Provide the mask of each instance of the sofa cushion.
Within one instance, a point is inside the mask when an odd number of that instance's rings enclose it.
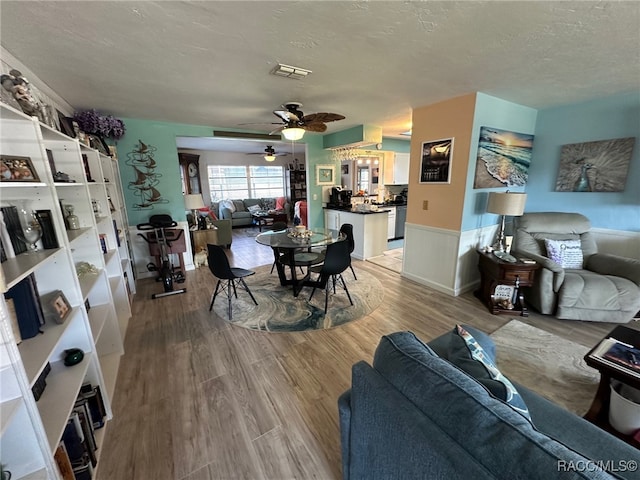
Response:
[[[613,478],[587,459],[558,442],[535,430],[531,423],[503,402],[490,395],[488,391],[468,375],[437,355],[410,332],[399,332],[382,337],[374,356],[374,368],[420,410],[422,414],[441,430],[447,439],[451,439],[457,443],[489,472],[497,478],[543,479],[558,478],[560,462],[576,464],[589,465],[589,471],[572,470],[561,473],[562,478]]]
[[[472,376],[495,396],[504,401],[529,420],[531,419],[526,405],[514,386],[499,370],[492,359],[473,336],[461,326],[457,325],[451,337],[448,360],[461,369]]]
[[[261,203],[261,199],[257,198],[248,198],[243,200],[246,211],[247,210],[251,207],[256,205],[260,207],[261,210],[262,208]]]
[[[547,257],[564,268],[571,269],[583,269],[583,254],[580,239],[575,239],[557,240],[546,238],[545,241],[545,245],[547,253]]]
[[[240,212],[246,212],[247,210],[243,200],[232,200],[233,203],[235,208],[233,212],[233,213]]]

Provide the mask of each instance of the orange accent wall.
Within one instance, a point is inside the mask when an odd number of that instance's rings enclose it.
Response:
[[[457,231],[461,230],[463,210],[469,164],[470,136],[473,126],[476,98],[477,94],[473,93],[424,107],[413,109],[413,116],[407,216],[407,222],[415,224]],[[451,176],[450,184],[419,184],[422,142],[454,137]],[[428,210],[423,210],[423,200],[428,200]]]

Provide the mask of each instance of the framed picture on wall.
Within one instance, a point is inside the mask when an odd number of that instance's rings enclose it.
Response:
[[[422,149],[419,183],[444,184],[449,184],[451,179],[451,163],[453,148],[453,138],[423,142]]]
[[[316,185],[335,185],[335,167],[332,165],[316,165]]]

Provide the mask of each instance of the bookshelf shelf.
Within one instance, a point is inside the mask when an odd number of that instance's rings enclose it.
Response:
[[[8,254],[9,258],[1,264],[0,288],[3,292],[26,280],[33,288],[25,290],[24,285],[14,291],[21,302],[32,302],[31,308],[8,310],[4,296],[0,300],[0,435],[3,462],[9,464],[14,479],[61,479],[54,456],[82,384],[88,383],[102,391],[107,420],[112,416],[111,405],[124,338],[130,315],[129,297],[123,283],[126,274],[131,290],[136,291],[129,253],[126,210],[110,211],[110,200],[120,209],[124,204],[117,160],[102,154],[4,104],[0,104],[0,140],[4,155],[29,157],[40,182],[0,183],[0,202],[1,206],[22,205],[29,210],[47,210],[59,248],[38,251],[34,254]],[[40,296],[61,289],[72,308],[63,324],[57,324],[37,313]],[[38,321],[42,332],[15,345],[12,324],[17,314],[20,321]],[[63,364],[64,350],[77,347],[85,353],[81,364],[68,367]],[[48,364],[52,367],[46,378],[46,387],[37,403],[31,389]],[[72,206],[82,228],[75,230],[65,230],[66,205]],[[51,162],[55,162],[55,169],[66,173],[74,182],[54,182]],[[97,267],[98,274],[77,275],[81,261]],[[104,238],[109,249],[104,255],[99,238]],[[88,174],[98,182],[87,182]],[[103,428],[97,436],[104,438]],[[91,305],[87,312],[85,300]]]
[[[0,403],[0,436],[3,435],[7,427],[13,419],[22,403],[22,398],[17,398]]]
[[[59,247],[58,249],[40,250],[34,254],[22,254],[9,259],[2,263],[2,268],[5,276],[6,288],[10,288],[32,273],[39,266],[50,258],[62,251]]]
[[[67,368],[62,361],[52,362],[51,371],[47,379],[47,386],[37,404],[47,436],[48,444],[52,454],[55,452],[68,418],[88,369],[93,355],[88,351],[81,363]]]
[[[105,304],[103,305],[92,306],[88,314],[89,316],[89,320],[93,337],[95,343],[97,343],[111,309],[110,305]]]
[[[65,322],[62,325],[47,323],[41,328],[43,333],[29,339],[23,340],[18,348],[23,359],[23,364],[31,387],[35,381],[56,348],[65,333],[69,330],[73,329],[75,323],[81,323],[79,308],[74,308]]]

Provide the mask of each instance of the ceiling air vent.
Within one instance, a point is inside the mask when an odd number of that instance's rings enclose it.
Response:
[[[274,75],[298,80],[306,78],[308,74],[312,73],[312,71],[304,68],[292,66],[284,64],[278,64],[269,72]]]

